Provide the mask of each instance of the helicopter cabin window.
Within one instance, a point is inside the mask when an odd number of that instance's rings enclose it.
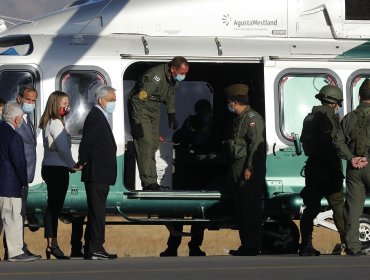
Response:
[[[280,129],[283,136],[287,140],[292,141],[292,133],[300,134],[302,129],[302,124],[305,117],[311,110],[312,107],[321,103],[315,98],[315,96],[323,86],[330,84],[331,85],[338,85],[336,80],[333,76],[326,74],[306,73],[304,74],[287,74],[282,77],[279,82],[279,96],[280,100],[279,104],[280,108]]]
[[[0,98],[4,99],[6,102],[15,100],[18,94],[20,88],[25,85],[30,85],[35,87],[35,83],[36,79],[33,73],[23,70],[4,70],[0,72]]]
[[[370,20],[370,2],[367,0],[345,0],[345,20]]]
[[[352,97],[351,103],[352,102],[350,110],[354,110],[359,104],[359,90],[362,84],[366,78],[370,78],[370,73],[362,74],[360,74],[354,77],[352,81],[351,82],[350,90]]]
[[[17,68],[18,66],[13,67],[7,66],[6,69],[0,70],[0,98],[7,102],[10,101],[14,101],[18,95],[19,91],[21,87],[26,85],[30,85],[34,87],[38,90],[39,78],[39,74],[34,68],[25,66],[25,67],[30,69],[25,69]],[[30,117],[36,124],[36,115],[40,115],[40,111],[39,102],[36,102],[36,114],[31,114]]]
[[[33,43],[31,37],[28,35],[12,35],[8,36],[5,36],[0,38],[0,55],[9,56],[22,56],[29,55],[32,53],[33,49]]]
[[[60,81],[60,89],[68,94],[71,110],[66,119],[66,126],[70,133],[73,140],[80,140],[82,136],[82,130],[85,119],[90,110],[95,105],[94,94],[96,89],[101,85],[107,84],[105,77],[100,73],[96,71],[90,71],[72,70],[62,73]]]

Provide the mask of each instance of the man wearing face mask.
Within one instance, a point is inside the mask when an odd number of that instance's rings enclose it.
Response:
[[[333,142],[339,126],[339,108],[342,107],[343,95],[342,90],[336,86],[326,85],[314,97],[321,101],[321,105],[312,107],[312,112],[308,114],[303,123],[303,127],[300,140],[305,153],[308,158],[304,167],[305,181],[305,186],[301,193],[305,207],[300,223],[301,239],[301,245],[299,251],[299,256],[319,256],[321,253],[312,246],[313,219],[318,215],[321,210],[321,199],[325,197],[333,211],[333,219],[340,235],[341,242],[343,247],[345,242],[344,237],[344,213],[343,178],[341,162],[338,156]]]
[[[175,115],[175,94],[180,82],[184,80],[189,70],[189,63],[184,57],[178,56],[172,59],[169,63],[156,66],[148,70],[136,83],[132,91],[130,92],[128,106],[132,136],[134,140],[135,149],[139,173],[143,190],[150,191],[159,191],[165,189],[158,185],[156,168],[155,153],[158,149],[159,145],[159,133],[160,103],[165,104],[168,114],[168,124],[170,128],[177,129],[178,125]]]
[[[79,164],[84,166],[81,179],[85,184],[88,208],[86,234],[86,240],[84,254],[85,259],[112,259],[117,258],[117,255],[107,253],[103,246],[105,239],[105,228],[106,202],[109,191],[109,186],[115,184],[117,175],[117,170],[116,153],[117,147],[111,127],[108,120],[110,115],[114,112],[116,99],[115,89],[109,86],[104,85],[97,88],[95,93],[96,103],[87,116],[83,128],[82,138],[79,148]]]
[[[27,177],[28,183],[32,183],[35,175],[36,161],[36,132],[35,127],[33,122],[34,118],[33,115],[34,113],[37,96],[38,95],[36,90],[33,86],[29,85],[25,85],[20,88],[16,101],[20,104],[24,113],[23,118],[23,122],[16,130],[21,136],[23,140],[25,153],[27,164]],[[26,208],[28,193],[28,185],[22,189],[22,211],[23,221],[25,222],[27,218]],[[33,255],[29,250],[26,243],[24,243],[23,251],[27,254]],[[5,254],[4,259],[7,259],[7,250],[5,246]],[[36,256],[41,258],[40,254]]]
[[[266,164],[265,123],[262,117],[249,106],[249,87],[244,84],[234,84],[227,87],[224,91],[227,97],[228,107],[229,111],[235,114],[232,138],[228,142],[228,151],[231,162],[229,174],[229,178],[232,188],[234,203],[236,221],[239,228],[239,234],[241,242],[241,246],[236,250],[230,250],[229,254],[235,256],[252,256],[260,254],[262,242],[262,213],[263,209],[262,198],[265,185]]]

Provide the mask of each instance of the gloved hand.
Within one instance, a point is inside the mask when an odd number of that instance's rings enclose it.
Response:
[[[131,134],[133,138],[134,139],[138,139],[144,136],[144,133],[143,128],[141,124],[142,123],[137,124],[133,123],[132,125],[131,123]]]
[[[175,117],[175,113],[168,113],[168,122],[169,128],[171,128],[175,130],[178,128],[178,123]]]

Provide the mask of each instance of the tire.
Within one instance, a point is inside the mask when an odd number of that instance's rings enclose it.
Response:
[[[359,222],[360,222],[359,231],[359,239],[362,243],[362,247],[363,249],[368,248],[370,247],[370,216],[364,214],[360,217]]]
[[[265,254],[284,254],[297,253],[299,245],[299,240],[300,236],[298,226],[291,220],[284,220],[282,221],[266,221],[263,226],[263,230],[262,251]]]

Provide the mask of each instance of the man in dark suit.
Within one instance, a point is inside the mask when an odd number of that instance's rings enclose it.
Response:
[[[20,106],[15,102],[8,102],[5,106],[3,112],[3,122],[0,123],[0,133],[1,137],[0,146],[0,210],[1,217],[0,222],[0,233],[3,227],[6,235],[6,243],[8,251],[8,260],[17,262],[20,261],[30,261],[38,259],[38,257],[26,253],[22,250],[23,246],[23,219],[21,214],[22,202],[21,193],[23,187],[27,186],[27,175],[26,160],[24,150],[24,146],[22,138],[15,130],[22,125],[23,119],[23,112]]]
[[[28,183],[32,183],[35,175],[36,161],[36,132],[33,120],[33,116],[35,108],[37,96],[38,95],[36,90],[33,86],[29,85],[25,85],[20,88],[16,101],[20,104],[24,113],[23,117],[23,121],[22,125],[18,127],[16,131],[21,135],[24,143],[24,147],[27,164],[27,179]],[[28,185],[22,189],[22,211],[23,221],[25,222],[27,218],[27,213],[26,208],[28,193]],[[28,248],[26,243],[24,243],[23,251],[28,254],[32,255]],[[6,249],[5,254],[6,256]]]
[[[116,98],[115,89],[106,85],[98,87],[95,93],[96,105],[91,110],[86,118],[83,128],[82,138],[79,149],[79,163],[84,166],[81,179],[85,184],[87,198],[88,210],[87,232],[85,248],[85,259],[113,259],[118,257],[114,254],[108,254],[103,247],[105,235],[106,202],[109,191],[109,185],[114,185],[117,177],[117,171],[116,152],[117,148],[113,134],[108,120],[114,110]]]

